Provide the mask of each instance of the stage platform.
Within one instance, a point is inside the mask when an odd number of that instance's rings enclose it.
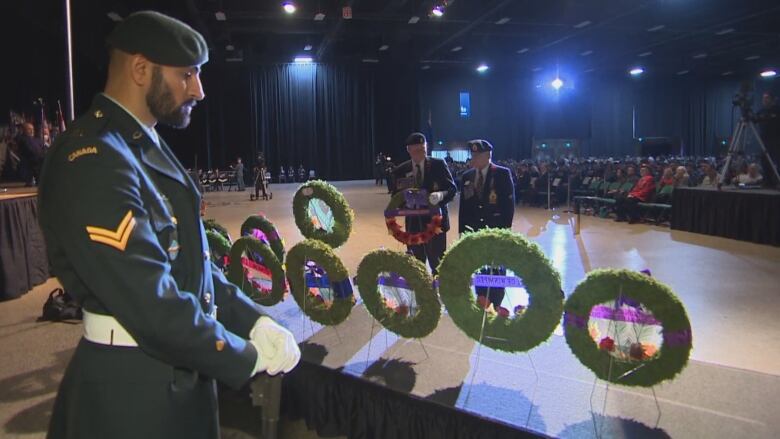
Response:
[[[720,190],[707,188],[677,188],[673,193],[671,229],[699,233],[776,246],[780,246],[780,191],[768,189],[741,189],[724,187]]]
[[[38,224],[37,193],[36,188],[22,187],[11,187],[9,188],[0,188],[0,300],[12,299],[20,296],[39,284],[44,283],[49,276],[48,261],[46,254],[44,240]]]
[[[676,380],[655,387],[659,409],[651,389],[609,386],[609,391],[601,380],[594,385],[594,375],[581,365],[569,349],[559,328],[547,343],[523,354],[509,354],[482,347],[464,335],[445,314],[436,330],[423,340],[401,339],[380,327],[359,303],[348,320],[336,327],[322,327],[305,317],[289,296],[284,302],[267,309],[268,313],[292,330],[301,343],[303,363],[285,379],[282,406],[287,416],[304,418],[309,426],[324,435],[343,434],[349,437],[417,438],[478,438],[548,436],[567,438],[607,437],[612,438],[703,437],[712,438],[767,438],[780,436],[780,421],[776,416],[776,403],[780,398],[780,377],[693,360]]]

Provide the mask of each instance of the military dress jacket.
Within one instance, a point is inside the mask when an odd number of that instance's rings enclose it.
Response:
[[[212,264],[200,214],[201,197],[195,185],[163,140],[157,145],[132,115],[104,95],[97,95],[89,112],[74,122],[64,134],[58,136],[45,161],[39,192],[39,212],[52,272],[88,312],[113,316],[138,343],[138,348],[109,346],[81,340],[61,384],[50,426],[50,437],[128,437],[148,439],[158,437],[219,437],[214,378],[238,389],[251,377],[258,354],[245,338],[261,314],[260,308],[224,277],[221,271]]]
[[[442,219],[442,231],[447,232],[450,228],[450,223],[447,204],[454,199],[457,192],[457,187],[449,170],[445,162],[439,158],[426,157],[424,166],[423,177],[423,183],[421,188],[426,190],[429,194],[433,192],[441,191],[445,192],[443,199],[438,205],[441,209]],[[393,177],[396,182],[400,179],[407,178],[414,180],[414,171],[411,159],[396,166],[392,172]],[[406,231],[411,232],[416,232],[423,231],[432,218],[425,216],[419,217],[406,217],[405,222]],[[400,189],[397,184],[393,191],[395,195]]]
[[[490,227],[495,228],[511,228],[513,220],[515,204],[514,187],[510,169],[490,163],[481,191],[475,190],[477,173],[475,169],[470,169],[463,173],[461,177],[459,213],[459,233],[461,234],[467,231],[475,231]]]

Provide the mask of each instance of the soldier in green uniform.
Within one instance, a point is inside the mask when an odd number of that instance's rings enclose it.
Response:
[[[207,242],[199,213],[201,199],[195,185],[154,127],[159,122],[181,128],[188,126],[192,108],[205,97],[198,73],[209,56],[204,38],[184,23],[161,14],[147,11],[130,15],[109,34],[110,61],[105,92],[97,95],[89,111],[57,138],[46,159],[39,192],[40,220],[52,269],[66,289],[83,304],[85,332],[64,375],[54,407],[49,429],[49,438],[219,438],[215,379],[238,389],[258,372],[278,373],[292,370],[301,356],[292,334],[269,318],[210,262]]]

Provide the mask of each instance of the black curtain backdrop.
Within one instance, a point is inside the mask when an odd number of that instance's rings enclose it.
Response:
[[[723,147],[720,142],[731,135],[738,113],[732,112],[732,99],[739,87],[737,80],[718,80],[700,81],[694,78],[653,78],[637,81],[625,78],[593,79],[579,82],[576,87],[563,89],[556,94],[548,84],[537,80],[508,75],[477,75],[471,72],[447,76],[440,73],[427,73],[421,77],[421,125],[427,125],[429,111],[434,142],[443,142],[445,146],[475,138],[485,138],[494,143],[496,158],[530,158],[533,138],[578,138],[583,140],[581,154],[587,156],[622,156],[636,153],[635,137],[668,137],[679,139],[685,155],[708,155],[720,153]],[[459,116],[459,92],[470,92],[471,115],[467,120]],[[757,109],[762,88],[755,92]]]

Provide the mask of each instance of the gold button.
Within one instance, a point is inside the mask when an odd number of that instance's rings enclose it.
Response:
[[[209,253],[208,251],[204,251],[203,255],[204,257],[204,261],[210,260],[209,259]]]
[[[204,300],[207,304],[211,302],[211,294],[209,293],[205,293],[204,296]]]
[[[139,131],[137,131],[133,133],[132,136],[133,139],[136,140],[140,139],[142,137],[142,133]]]
[[[217,340],[216,343],[216,349],[219,353],[220,352],[224,349],[225,342],[222,340]]]
[[[102,118],[104,116],[101,110],[96,110],[94,113],[94,117],[98,119]]]
[[[173,217],[172,215],[171,220],[175,226],[176,225],[178,224],[177,219],[174,215]]]

